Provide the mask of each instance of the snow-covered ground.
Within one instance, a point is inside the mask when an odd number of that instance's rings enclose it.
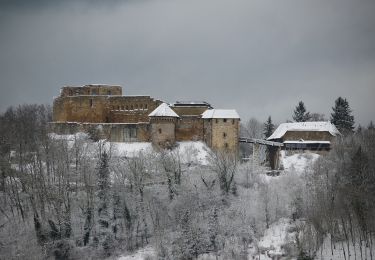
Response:
[[[131,142],[127,143],[123,142],[110,142],[112,143],[108,143],[111,149],[112,154],[118,156],[134,157],[135,156],[142,152],[145,153],[153,151],[152,144],[148,142]]]
[[[284,256],[288,253],[285,250],[285,246],[288,245],[294,244],[295,242],[296,233],[294,232],[296,223],[286,218],[281,218],[276,222],[271,225],[269,229],[266,230],[263,237],[259,240],[258,245],[258,251],[257,253],[251,250],[250,251],[249,258],[253,256],[258,260],[263,260],[274,259],[278,257]]]
[[[130,255],[122,256],[121,256],[116,260],[148,260],[157,259],[155,249],[151,247],[145,247]]]
[[[176,153],[176,149],[183,163],[206,165],[208,164],[207,158],[210,150],[204,142],[198,141],[186,141],[184,142],[177,142],[177,146],[174,150]],[[100,140],[106,149],[110,151],[113,156],[121,156],[132,157],[136,156],[140,153],[147,153],[154,152],[154,148],[150,142],[105,142],[105,140]],[[68,135],[49,134],[50,138],[54,140],[63,140],[67,141],[69,149],[73,148],[75,142],[80,142],[80,145],[83,145],[93,152],[98,148],[98,143],[91,143],[87,134],[79,132],[79,133]]]
[[[348,246],[346,241],[334,243],[331,248],[331,243],[330,236],[327,236],[324,241],[322,245],[316,253],[315,260],[330,260],[353,259],[372,259],[375,255],[375,247],[373,248],[372,257],[371,256],[369,247],[366,247],[365,243],[362,244],[362,251],[358,239],[356,244],[353,246],[352,242],[349,243],[349,251]],[[345,251],[345,256],[343,255]],[[362,257],[360,256],[362,252]]]
[[[307,169],[318,159],[320,155],[315,153],[298,153],[291,155],[288,156],[285,151],[281,151],[281,162],[284,168],[285,173],[286,172],[294,171],[297,173],[302,173]]]

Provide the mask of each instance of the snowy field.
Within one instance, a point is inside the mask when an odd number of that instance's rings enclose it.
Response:
[[[150,153],[155,152],[153,147],[150,142],[106,142],[103,140],[101,140],[97,143],[90,142],[88,134],[83,133],[75,133],[77,134],[68,135],[48,134],[53,140],[57,140],[66,141],[69,149],[72,149],[77,143],[91,152],[95,152],[99,145],[101,145],[106,148],[110,152],[112,156],[123,157],[132,157],[136,156],[140,153]],[[176,142],[176,148],[171,152],[177,152],[182,162],[188,164],[192,164],[207,165],[208,161],[207,159],[210,149],[206,145],[206,144],[200,141],[187,141],[185,142]]]
[[[283,165],[284,169],[285,172],[289,172],[293,171],[297,173],[297,174],[301,174],[305,172],[319,157],[321,155],[314,153],[301,153],[290,155],[291,156],[286,155],[285,151],[281,151],[281,164]]]

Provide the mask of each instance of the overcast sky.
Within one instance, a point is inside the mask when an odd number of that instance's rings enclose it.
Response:
[[[294,108],[300,100],[304,101],[309,111],[323,113],[329,118],[334,101],[338,96],[347,97],[357,122],[366,125],[375,118],[375,0],[168,0],[88,1],[82,0],[54,1],[0,0],[0,111],[4,111],[8,106],[26,103],[52,103],[53,97],[58,95],[60,87],[67,85],[82,85],[90,83],[122,84],[124,94],[147,94],[170,103],[179,100],[205,100],[217,108],[236,108],[243,120],[254,116],[263,122],[269,114],[277,122],[283,122],[291,117]]]

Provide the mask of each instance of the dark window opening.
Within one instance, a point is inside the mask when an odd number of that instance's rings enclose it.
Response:
[[[90,106],[92,109],[93,105],[93,101],[94,100],[90,99]]]
[[[224,132],[223,135],[224,138],[228,135]]]
[[[226,121],[227,123],[227,119],[223,119],[224,124]]]
[[[223,144],[225,145],[225,148],[228,148],[228,143]]]
[[[218,123],[218,119],[216,119],[216,123]]]
[[[162,133],[162,129],[159,128],[158,131],[160,135]]]
[[[234,118],[233,120],[232,118],[232,124],[236,123],[235,122]]]

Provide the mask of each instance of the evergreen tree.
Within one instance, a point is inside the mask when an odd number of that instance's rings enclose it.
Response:
[[[344,134],[353,132],[354,126],[354,118],[351,114],[352,110],[350,109],[348,101],[344,98],[338,97],[335,101],[335,106],[331,109],[333,109],[333,113],[331,113],[331,121],[337,128],[340,132]]]
[[[274,130],[274,124],[272,122],[271,116],[269,116],[265,124],[264,125],[264,135],[266,139],[270,136],[271,136]]]
[[[370,121],[370,124],[368,126],[368,130],[374,130],[375,128],[372,121]]]
[[[310,117],[311,117],[309,112],[306,112],[306,109],[304,104],[301,100],[296,107],[294,111],[294,113],[293,118],[295,122],[304,122],[309,121]]]
[[[98,224],[99,228],[98,237],[99,243],[103,248],[105,253],[109,256],[111,249],[112,244],[113,246],[113,238],[110,229],[110,215],[109,211],[110,201],[110,187],[111,189],[110,180],[110,175],[108,161],[108,156],[106,152],[103,152],[100,161],[97,178],[97,191],[98,205],[97,209],[98,217]]]
[[[218,243],[217,241],[219,229],[218,215],[218,211],[217,207],[214,207],[213,211],[210,213],[209,217],[208,228],[209,244],[210,248],[213,252],[217,253],[218,249]]]

